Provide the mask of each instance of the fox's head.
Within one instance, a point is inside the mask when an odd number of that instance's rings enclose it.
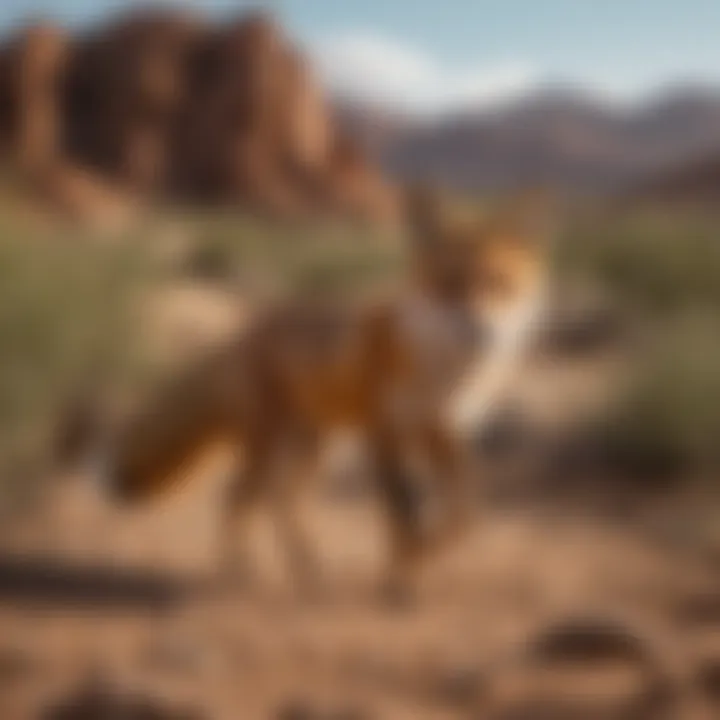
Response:
[[[422,293],[433,300],[470,311],[478,320],[504,323],[508,318],[522,313],[539,304],[547,278],[550,246],[554,232],[555,211],[549,197],[541,192],[523,193],[505,201],[482,217],[469,218],[451,217],[436,190],[420,189],[409,193],[407,209],[408,227],[411,243],[414,278]]]

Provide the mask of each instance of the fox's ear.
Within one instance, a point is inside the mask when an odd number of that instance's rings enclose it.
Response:
[[[523,244],[550,249],[561,230],[561,222],[562,212],[560,199],[556,194],[545,188],[534,188],[517,192],[503,199],[490,219],[490,227],[494,230],[514,239]]]
[[[404,193],[404,214],[406,229],[413,249],[422,251],[433,247],[441,241],[444,224],[443,220],[444,212],[444,206],[441,193],[438,187],[426,184],[407,187]]]

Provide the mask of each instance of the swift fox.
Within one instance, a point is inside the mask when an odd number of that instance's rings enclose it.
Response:
[[[139,502],[168,490],[207,446],[220,439],[237,445],[243,452],[224,507],[228,544],[234,528],[260,501],[271,501],[296,569],[307,569],[310,560],[296,523],[293,501],[302,482],[299,476],[312,474],[324,438],[331,429],[350,428],[361,431],[373,462],[377,488],[389,522],[391,587],[404,586],[426,551],[442,546],[464,526],[470,514],[469,483],[458,423],[481,419],[540,313],[546,277],[546,201],[536,196],[519,199],[482,220],[448,219],[436,193],[414,192],[407,202],[409,265],[405,287],[393,297],[342,308],[308,304],[267,309],[244,333],[188,368],[103,440],[101,481],[108,494],[119,503]],[[444,521],[431,533],[422,527],[406,462],[409,451],[421,451],[445,503]]]

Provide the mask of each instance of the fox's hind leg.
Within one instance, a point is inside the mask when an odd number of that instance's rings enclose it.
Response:
[[[295,581],[303,590],[312,592],[318,588],[320,579],[318,563],[310,547],[301,522],[300,497],[312,477],[317,473],[319,462],[319,439],[316,433],[308,431],[288,433],[282,442],[280,462],[273,483],[271,501],[277,532],[284,546],[291,572]]]
[[[444,512],[438,526],[428,537],[428,551],[434,553],[442,550],[468,530],[473,518],[475,505],[472,482],[471,463],[468,449],[460,439],[441,423],[437,422],[426,425],[418,438],[424,455],[429,463],[434,483],[440,491]]]
[[[220,536],[223,569],[232,580],[246,580],[250,570],[245,538],[250,520],[257,510],[271,483],[272,459],[274,444],[267,438],[260,438],[245,443],[244,456],[226,492]]]
[[[249,573],[245,534],[252,516],[264,505],[271,513],[279,535],[287,553],[290,567],[296,581],[307,588],[317,583],[317,567],[301,527],[298,506],[299,496],[317,465],[319,445],[315,434],[291,431],[284,427],[250,437],[244,444],[244,462],[228,489],[221,540],[225,567],[234,578],[245,579]]]

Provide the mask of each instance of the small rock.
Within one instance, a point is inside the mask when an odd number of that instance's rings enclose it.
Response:
[[[529,654],[531,659],[547,662],[591,662],[616,660],[645,663],[649,661],[649,650],[643,640],[622,624],[610,619],[588,617],[590,618],[574,618],[563,620],[545,629],[529,643]]]

